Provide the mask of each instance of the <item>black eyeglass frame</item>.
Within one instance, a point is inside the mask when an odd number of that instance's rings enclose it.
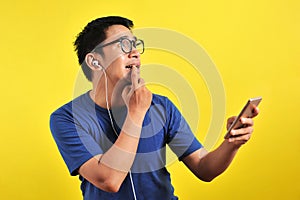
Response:
[[[130,39],[126,37],[122,37],[120,38],[110,42],[96,47],[95,52],[98,49],[114,44],[120,42],[121,46],[121,50],[125,53],[127,54],[132,52],[133,47],[136,48],[136,43],[141,42],[142,46],[143,47],[141,52],[138,53],[143,54],[144,52],[144,41],[140,39],[135,38],[135,40],[130,40]],[[125,40],[129,41],[131,45],[130,44],[130,48],[129,51],[125,51],[123,44],[123,41]]]

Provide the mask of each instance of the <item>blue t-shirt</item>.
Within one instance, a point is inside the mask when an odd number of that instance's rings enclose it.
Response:
[[[151,105],[146,114],[143,122],[143,126],[135,160],[131,168],[132,176],[136,194],[138,200],[156,200],[158,199],[171,200],[179,199],[174,195],[174,189],[171,183],[170,175],[165,167],[166,163],[166,143],[180,160],[195,151],[202,147],[191,131],[187,123],[178,110],[168,98],[153,94]],[[50,118],[50,127],[59,150],[72,176],[78,175],[78,170],[81,165],[96,155],[105,153],[113,144],[117,138],[112,126],[107,110],[95,104],[87,92],[61,107],[53,113]],[[80,176],[82,193],[85,200],[129,200],[134,199],[129,174],[125,179],[117,193],[112,193],[106,192],[96,187],[85,179]],[[115,130],[119,134],[127,112],[125,106],[120,108],[111,110]]]

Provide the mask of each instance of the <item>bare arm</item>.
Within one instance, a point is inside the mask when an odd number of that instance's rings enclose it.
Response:
[[[79,174],[97,187],[105,191],[112,192],[117,192],[127,175],[133,163],[137,149],[143,121],[145,115],[151,103],[152,95],[150,91],[145,87],[142,79],[140,79],[135,68],[133,68],[131,79],[133,84],[129,87],[125,87],[122,96],[128,108],[128,113],[119,136],[113,146],[106,152],[102,155],[98,155],[84,163],[79,169]]]
[[[120,135],[112,147],[106,152],[102,155],[95,156],[83,164],[79,169],[79,174],[97,187],[105,191],[112,192],[117,192],[125,178],[134,160],[139,140],[139,138],[129,135],[125,132],[121,131]],[[136,132],[137,137],[140,133]],[[121,162],[124,165],[120,165]]]
[[[204,148],[198,150],[183,159],[183,161],[188,168],[200,179],[208,182],[212,180],[223,172],[224,172],[231,162],[235,155],[238,149],[234,145],[230,144],[226,139],[217,149],[213,151],[208,153]],[[205,156],[201,157],[201,154]]]
[[[183,159],[183,161],[188,168],[200,179],[204,181],[212,181],[216,177],[226,170],[232,161],[236,154],[239,148],[249,140],[253,131],[253,120],[250,118],[242,118],[242,123],[248,126],[246,128],[236,129],[231,131],[231,136],[236,136],[229,139],[224,140],[222,144],[218,148],[213,151],[208,153],[204,148],[198,150]],[[227,128],[234,121],[234,117],[228,119]],[[255,109],[257,116],[258,112],[258,109]]]

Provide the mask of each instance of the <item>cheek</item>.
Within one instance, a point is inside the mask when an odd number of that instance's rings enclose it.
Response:
[[[125,62],[125,55],[123,54],[108,54],[105,60],[105,61],[106,66],[115,65],[113,66],[119,65],[123,65]]]
[[[125,64],[125,56],[123,55],[119,55],[117,58],[116,57],[112,63],[113,66],[114,64],[114,66],[119,68],[123,68]]]
[[[128,71],[125,68],[126,63],[125,62],[126,60],[124,56],[120,56],[111,63],[109,65],[107,69],[111,75],[114,75],[120,77],[120,76],[124,76],[124,72]]]

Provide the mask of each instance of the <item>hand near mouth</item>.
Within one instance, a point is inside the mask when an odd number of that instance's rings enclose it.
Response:
[[[146,113],[150,106],[152,99],[152,93],[145,87],[145,83],[143,79],[141,77],[140,79],[139,70],[137,67],[132,67],[131,74],[131,85],[127,85],[122,92],[122,97],[128,109],[128,113],[130,114],[130,118],[135,121],[136,120],[144,119],[144,117]]]

